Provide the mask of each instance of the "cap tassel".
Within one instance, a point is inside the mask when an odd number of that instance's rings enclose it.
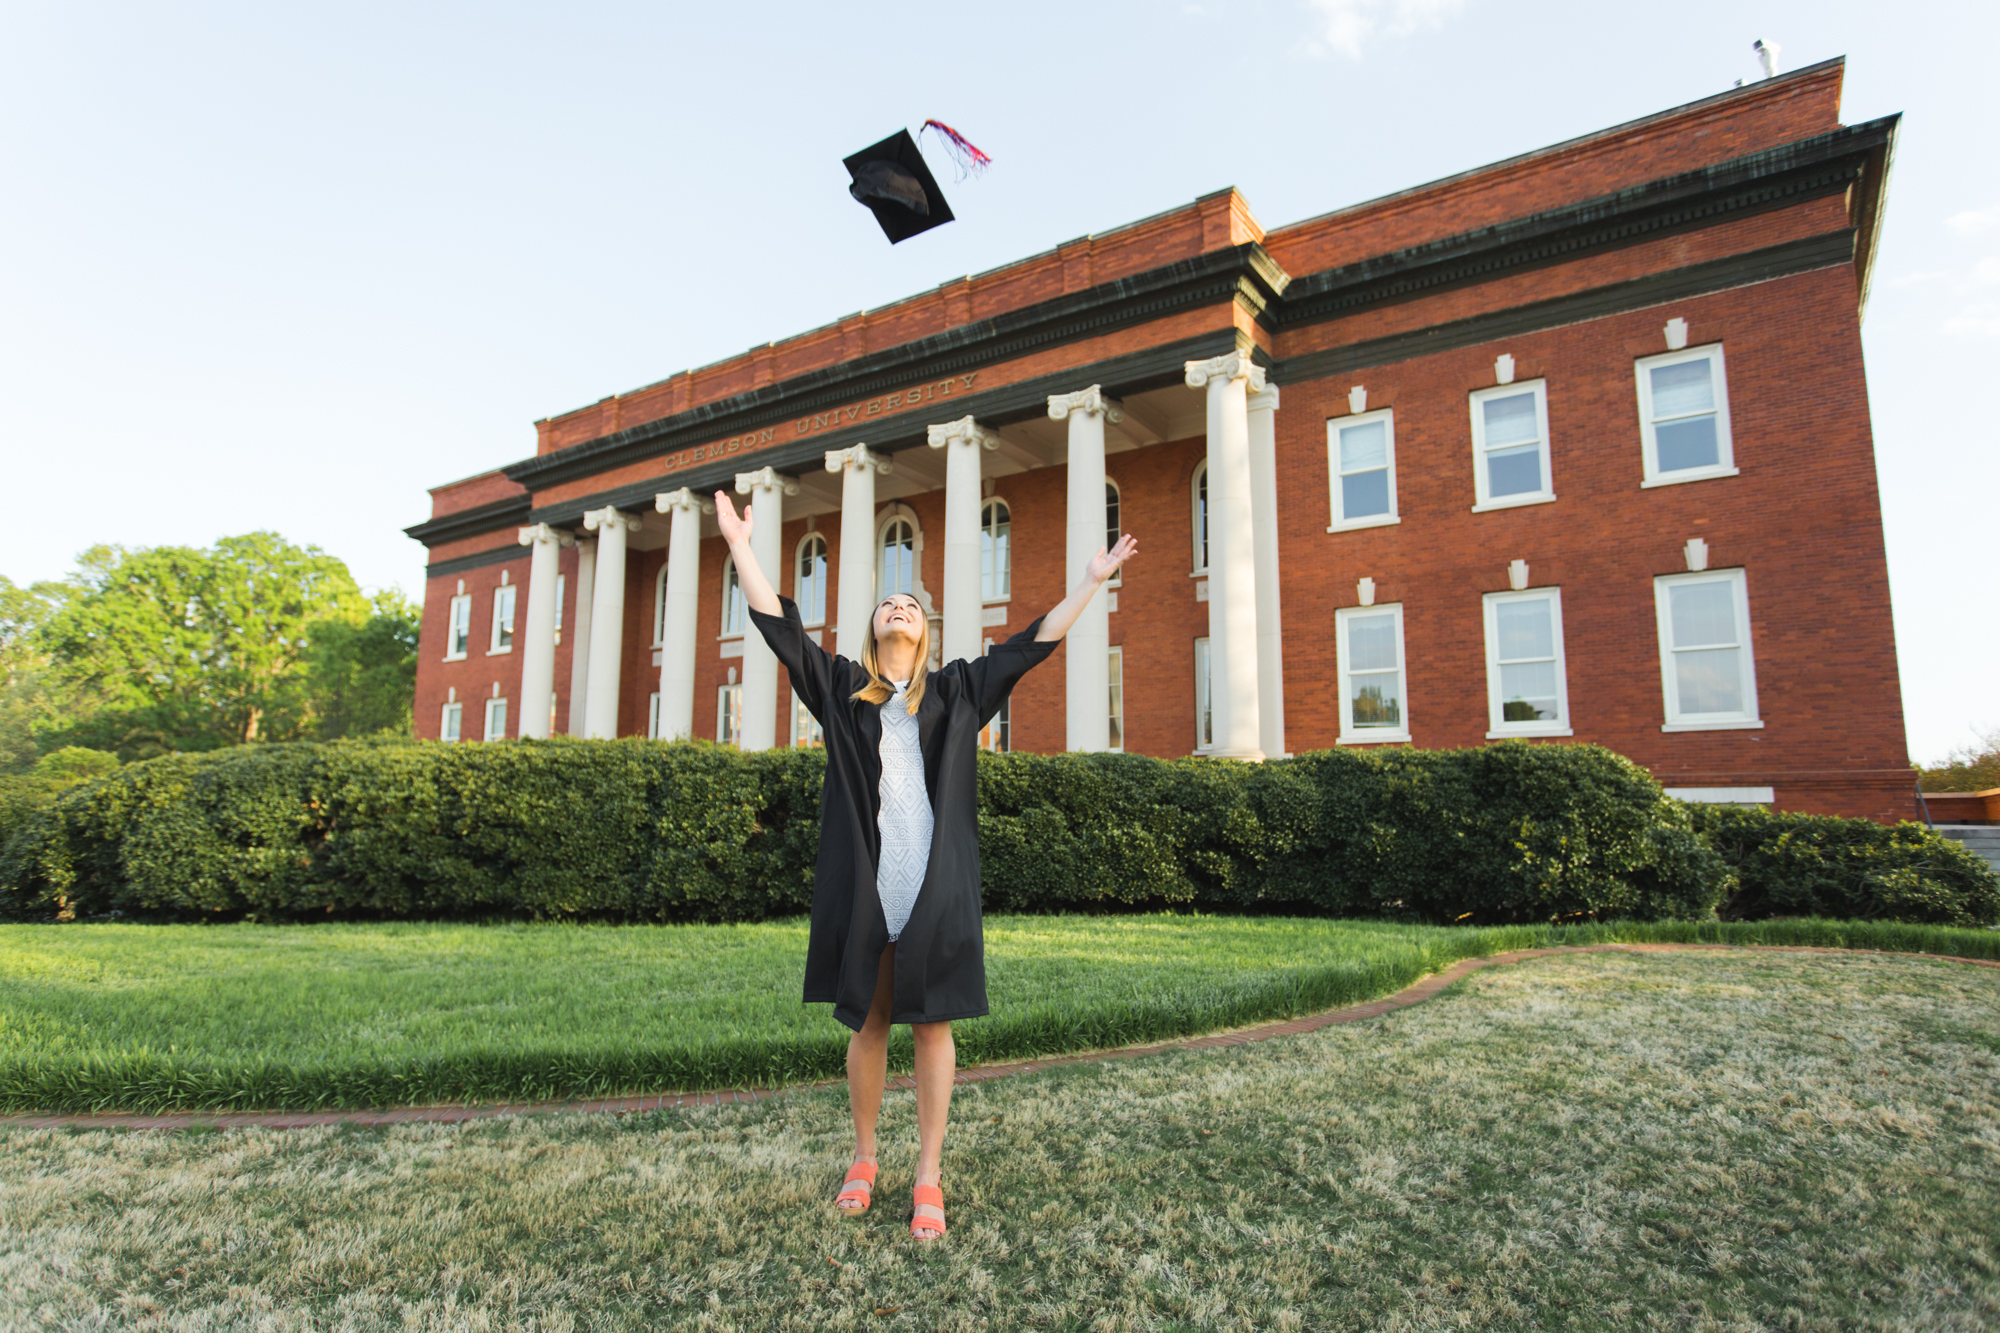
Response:
[[[944,148],[958,167],[960,180],[968,174],[979,175],[991,164],[990,156],[973,144],[953,128],[936,119],[927,119],[920,130],[920,134],[926,130],[936,130],[944,141]]]

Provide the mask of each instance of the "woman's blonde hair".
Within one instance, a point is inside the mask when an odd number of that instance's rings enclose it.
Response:
[[[880,706],[894,696],[894,686],[880,673],[874,615],[889,598],[884,598],[870,613],[861,656],[861,664],[870,681],[850,697]],[[918,604],[920,629],[916,645],[916,661],[906,693],[907,712],[912,716],[916,714],[923,696],[929,667],[930,637],[929,621]]]

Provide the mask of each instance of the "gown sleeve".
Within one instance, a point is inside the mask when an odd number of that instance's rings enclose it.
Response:
[[[993,717],[1016,684],[1026,673],[1053,653],[1060,641],[1038,642],[1035,638],[1044,617],[1038,617],[1025,628],[992,648],[981,657],[953,664],[962,668],[968,698],[975,704],[980,727],[985,726]]]
[[[781,615],[772,616],[747,608],[750,618],[778,659],[786,668],[796,694],[823,727],[827,724],[826,703],[840,695],[841,660],[806,635],[796,603],[791,598],[780,596]]]

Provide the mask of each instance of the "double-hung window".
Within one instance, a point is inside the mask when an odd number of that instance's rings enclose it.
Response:
[[[558,645],[562,644],[566,587],[566,576],[559,573],[556,577],[554,599],[555,606],[554,629],[554,643]]]
[[[718,687],[716,738],[719,744],[741,746],[742,709],[742,694],[743,686],[739,683]]]
[[[814,748],[824,745],[823,730],[818,720],[795,693],[792,708],[792,743],[795,748]]]
[[[649,695],[648,716],[648,729],[647,734],[649,739],[659,739],[661,693],[653,690]],[[553,723],[550,730],[553,735]]]
[[[1122,512],[1121,493],[1116,483],[1107,479],[1105,484],[1106,502],[1106,533],[1105,548],[1107,552],[1115,548],[1122,537]],[[1110,588],[1122,587],[1122,568],[1114,571],[1105,585]]]
[[[463,705],[458,702],[444,704],[441,715],[440,740],[448,743],[458,742],[461,738]]]
[[[1122,647],[1111,647],[1109,651],[1108,668],[1109,697],[1108,702],[1108,726],[1109,750],[1123,753],[1123,700],[1122,677]]]
[[[1009,600],[1011,593],[1011,512],[1005,500],[989,499],[982,505],[980,548],[982,601],[988,603]]]
[[[1197,466],[1191,481],[1191,533],[1193,553],[1193,566],[1191,572],[1192,576],[1204,576],[1208,573],[1209,555],[1209,500],[1207,463],[1203,462]]]
[[[1339,744],[1360,744],[1409,741],[1402,605],[1342,608],[1336,611],[1336,648],[1341,706]]]
[[[1665,707],[1664,732],[1761,728],[1757,700],[1745,571],[1737,569],[1656,577],[1655,588]]]
[[[882,527],[877,551],[877,602],[892,595],[912,593],[915,585],[916,571],[916,529],[909,520],[897,516]]]
[[[1383,410],[1328,420],[1328,437],[1331,514],[1330,531],[1399,523],[1396,505],[1393,411]]]
[[[726,638],[740,636],[745,633],[747,618],[747,602],[733,557],[726,557],[724,565],[722,616],[720,637]]]
[[[1210,668],[1210,640],[1206,637],[1196,639],[1194,644],[1196,739],[1196,750],[1212,749],[1214,738]]]
[[[489,655],[511,652],[514,629],[514,618],[517,588],[509,583],[494,590],[493,616]]]
[[[1568,712],[1560,592],[1554,587],[1485,595],[1484,612],[1489,704],[1489,739],[1511,736],[1564,736],[1572,734]]]
[[[1635,366],[1643,445],[1644,486],[1651,487],[1738,474],[1733,461],[1723,348],[1719,344],[1638,360]]]
[[[1545,381],[1533,381],[1477,391],[1470,396],[1476,499],[1475,512],[1554,500],[1550,460]]]
[[[452,598],[450,603],[445,660],[458,660],[468,656],[470,631],[471,596],[462,594]]]
[[[825,619],[828,576],[828,549],[824,536],[811,532],[797,546],[794,588],[794,599],[800,610],[802,624],[809,626],[822,625]]]
[[[507,700],[502,698],[492,698],[485,701],[485,719],[483,739],[490,742],[506,739],[508,705]]]
[[[979,733],[979,743],[982,748],[997,752],[1008,752],[1011,744],[1011,696],[1003,698],[999,710]]]

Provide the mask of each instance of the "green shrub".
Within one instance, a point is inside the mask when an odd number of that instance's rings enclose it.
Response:
[[[1813,916],[1968,926],[1989,925],[2000,919],[2000,879],[1984,861],[1961,845],[1913,822],[1890,826],[1860,819],[1768,812],[1756,807],[1693,806],[1694,823],[1739,881],[1718,911],[1725,920],[1750,920],[1781,916]]]

